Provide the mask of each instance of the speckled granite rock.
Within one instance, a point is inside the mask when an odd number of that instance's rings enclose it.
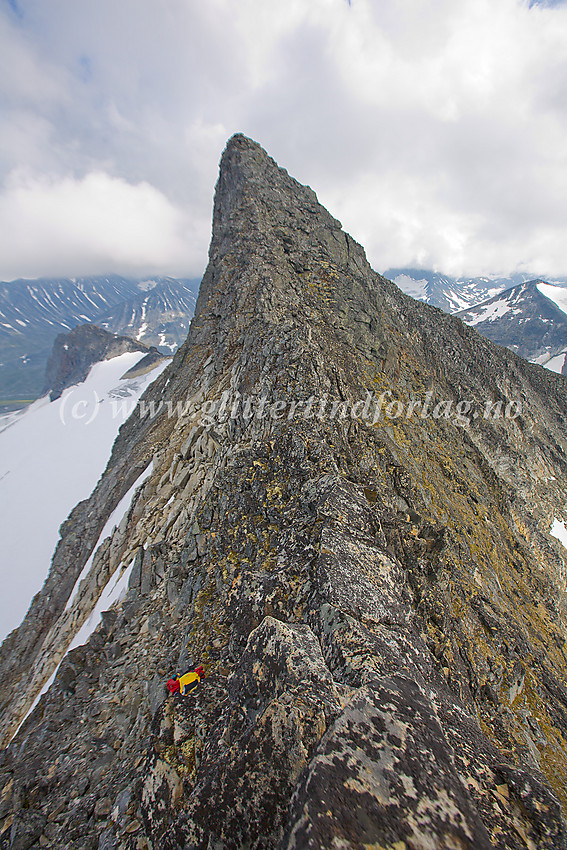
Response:
[[[566,830],[560,807],[567,803],[567,717],[565,597],[566,552],[550,531],[554,519],[566,520],[566,382],[483,339],[458,320],[414,301],[368,267],[363,251],[319,204],[312,190],[297,183],[251,140],[235,135],[223,154],[216,194],[209,262],[188,339],[120,432],[107,469],[89,500],[79,505],[64,525],[49,577],[22,624],[4,643],[0,654],[0,726],[6,746],[0,758],[0,846],[88,848],[201,848],[208,850],[287,848],[422,850],[433,848],[566,848]],[[84,646],[64,652],[106,584],[131,566],[128,595],[109,612]],[[164,684],[170,674],[197,660],[206,665],[208,677],[189,697],[169,696]],[[106,518],[150,463],[154,463],[119,527],[96,548]],[[9,743],[42,684],[62,660],[54,682]],[[76,602],[64,609],[92,549],[95,555]],[[367,414],[365,402],[383,395],[382,415]],[[501,405],[501,416],[483,416],[487,400]]]

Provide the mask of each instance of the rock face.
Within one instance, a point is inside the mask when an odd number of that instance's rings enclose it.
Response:
[[[44,393],[50,392],[50,401],[58,399],[66,388],[85,380],[93,364],[125,353],[138,351],[150,354],[149,347],[128,337],[114,335],[92,324],[83,324],[64,334],[59,334],[55,340],[46,370]],[[152,353],[159,357],[159,353],[154,348]]]
[[[122,378],[127,379],[135,378],[145,374],[152,370],[160,363],[170,358],[160,353],[160,352],[156,347],[151,347],[147,354],[133,367],[125,372]]]
[[[561,804],[567,803],[567,718],[565,598],[566,551],[550,531],[554,519],[566,520],[566,381],[487,341],[456,319],[410,299],[368,267],[363,250],[318,203],[314,193],[291,178],[254,141],[235,135],[223,154],[215,201],[210,258],[187,341],[121,430],[107,469],[89,500],[79,505],[64,525],[49,577],[20,628],[7,637],[0,654],[0,722],[6,746],[0,759],[0,847],[133,848],[347,848],[511,850],[567,847]],[[128,575],[128,595],[107,612],[87,643],[65,654],[66,647],[107,583]],[[191,696],[169,696],[164,685],[170,674],[201,661],[208,676]],[[151,462],[151,468],[118,529],[97,544],[107,517]],[[53,683],[12,738],[39,689],[61,661]],[[91,553],[93,557],[76,602],[64,608]]]

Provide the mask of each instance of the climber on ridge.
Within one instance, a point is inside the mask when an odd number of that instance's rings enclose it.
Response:
[[[167,683],[167,687],[171,694],[179,692],[183,696],[195,690],[205,674],[204,668],[200,665],[181,675],[176,674],[176,678],[170,678]]]

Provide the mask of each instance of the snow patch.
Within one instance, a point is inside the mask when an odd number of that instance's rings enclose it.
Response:
[[[147,468],[138,478],[120,501],[108,519],[99,537],[92,550],[91,554],[76,581],[74,587],[65,607],[65,610],[69,610],[76,600],[78,596],[81,581],[88,575],[96,552],[103,541],[112,534],[115,528],[119,526],[122,520],[130,508],[135,492],[151,474],[153,470],[153,460]]]
[[[558,374],[563,374],[563,370],[565,365],[566,353],[562,353],[548,360],[544,365],[544,367]]]
[[[565,313],[567,313],[567,287],[548,284],[549,283],[538,283],[537,288],[544,296],[555,303],[557,307]]]
[[[550,534],[558,539],[567,550],[567,529],[565,526],[564,522],[558,520],[555,517],[552,526],[550,530]]]
[[[466,299],[461,297],[454,291],[449,291],[447,294],[447,298],[453,306],[456,312],[465,308],[469,307],[470,303],[470,299]]]
[[[425,279],[416,280],[406,275],[402,274],[396,277],[393,282],[405,293],[417,299],[425,299],[427,296],[427,280]]]
[[[499,300],[483,307],[481,312],[477,313],[472,320],[465,319],[466,324],[473,326],[485,321],[494,321],[500,318],[510,311],[512,308],[508,300],[504,299],[499,299]]]

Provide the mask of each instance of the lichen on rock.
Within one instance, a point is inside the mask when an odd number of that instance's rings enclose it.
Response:
[[[554,517],[566,519],[566,381],[494,345],[452,317],[411,299],[369,268],[363,250],[319,204],[312,190],[297,183],[253,141],[237,134],[223,153],[215,200],[209,262],[187,341],[144,397],[146,416],[134,415],[122,427],[106,471],[91,496],[65,522],[49,578],[20,629],[9,636],[0,653],[0,726],[6,746],[0,757],[0,847],[38,846],[228,850],[383,848],[389,850],[566,848],[567,834],[561,808],[567,804],[567,674],[565,600],[566,553],[549,532]],[[128,593],[104,618],[86,645],[66,654],[64,617],[86,616],[85,601],[65,615],[65,605],[111,511],[151,460],[152,471],[119,529],[95,552],[93,581],[133,562]],[[521,416],[473,417],[467,425],[444,414],[464,398],[482,407],[488,395],[492,402],[522,400]],[[386,393],[406,409],[432,393],[440,416],[399,416],[386,406],[378,418],[363,416],[365,400]],[[197,690],[185,697],[168,695],[168,676],[198,662],[208,671]],[[55,680],[13,738],[15,730],[61,656]],[[21,669],[35,670],[31,684]]]

